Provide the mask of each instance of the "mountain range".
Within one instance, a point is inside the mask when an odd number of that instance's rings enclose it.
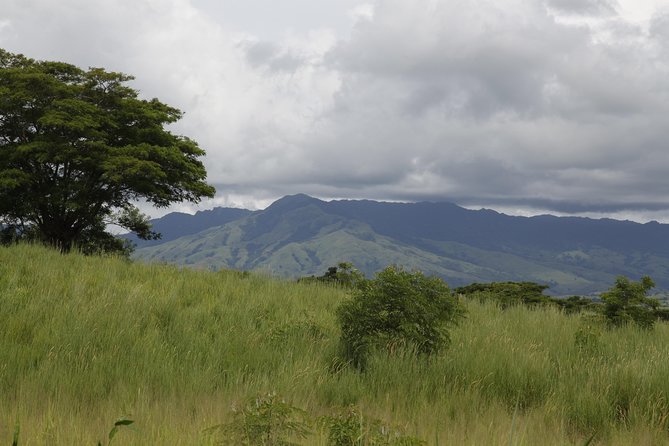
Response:
[[[260,212],[222,207],[192,215],[173,213],[152,221],[155,230],[162,233],[163,239],[155,241],[136,240],[135,258],[212,269],[264,270],[274,275],[292,278],[323,274],[329,267],[343,261],[351,262],[368,277],[391,263],[441,276],[453,287],[478,282],[505,281],[531,281],[549,285],[549,293],[554,295],[589,294],[607,290],[619,274],[635,279],[649,274],[661,290],[669,290],[669,225],[652,222],[643,224],[627,221],[543,215],[532,217],[509,216],[490,210],[470,210],[445,202],[394,203],[363,200],[324,201],[301,194],[284,197]]]

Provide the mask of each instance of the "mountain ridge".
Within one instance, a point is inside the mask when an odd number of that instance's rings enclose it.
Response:
[[[322,273],[330,266],[342,261],[350,261],[366,274],[371,275],[389,264],[397,264],[439,275],[454,286],[477,282],[527,280],[548,284],[553,294],[587,294],[607,289],[618,274],[635,277],[650,274],[662,289],[669,289],[669,225],[654,223],[643,224],[627,221],[544,215],[533,217],[510,216],[491,210],[470,210],[448,202],[397,203],[366,200],[343,200],[323,201],[301,193],[280,198],[263,211],[248,211],[235,214],[219,211],[224,218],[207,220],[209,227],[198,231],[204,224],[196,216],[192,217],[201,224],[184,229],[192,232],[167,234],[168,239],[149,246],[139,246],[134,257],[149,261],[164,261],[211,269],[230,268],[245,270],[265,270],[282,277],[297,277]]]

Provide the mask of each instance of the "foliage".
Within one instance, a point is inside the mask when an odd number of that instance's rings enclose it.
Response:
[[[337,313],[341,328],[341,349],[343,356],[359,369],[365,369],[367,357],[374,348],[382,348],[391,353],[398,347],[403,346],[414,348],[419,354],[433,354],[447,346],[450,340],[448,326],[458,320],[463,314],[463,310],[458,301],[452,296],[446,283],[436,277],[428,277],[420,272],[409,272],[397,267],[391,266],[378,273],[374,279],[362,281],[354,293],[353,298],[345,302],[338,308]]]
[[[583,325],[574,333],[574,344],[581,352],[594,353],[601,349],[601,331],[600,324],[597,323],[598,321],[591,317],[582,317]]]
[[[419,446],[427,443],[416,438],[404,435],[398,430],[391,427],[379,420],[366,417],[355,407],[350,407],[346,410],[335,415],[321,417],[318,422],[327,432],[328,446]]]
[[[542,294],[549,286],[530,282],[493,282],[491,283],[476,283],[462,287],[456,288],[454,292],[461,295],[478,298],[481,302],[489,299],[493,300],[499,304],[501,308],[506,308],[518,304],[535,305],[549,303],[549,298]]]
[[[580,313],[585,310],[597,310],[601,305],[600,303],[596,302],[589,298],[581,296],[571,296],[567,298],[551,298],[551,302],[563,310],[566,314],[573,314]]]
[[[274,393],[270,393],[250,399],[242,409],[233,408],[233,421],[227,424],[220,425],[207,429],[210,434],[222,434],[221,444],[252,446],[286,446],[296,444],[289,440],[296,438],[305,438],[309,433],[308,425],[305,419],[306,413],[302,410],[289,404]]]
[[[341,262],[334,266],[329,267],[326,273],[321,276],[316,277],[312,276],[299,279],[300,282],[311,282],[315,281],[324,283],[328,283],[348,288],[353,288],[359,283],[364,280],[364,274],[355,268],[351,262]]]
[[[496,302],[503,310],[520,304],[532,307],[555,305],[567,314],[574,314],[589,310],[597,311],[601,305],[588,297],[578,296],[572,296],[565,298],[545,296],[543,293],[549,286],[531,282],[494,282],[485,284],[477,283],[454,289],[454,293],[478,300],[482,302],[490,300]]]
[[[649,276],[642,277],[640,281],[635,282],[623,276],[616,277],[615,285],[603,294],[602,292],[601,298],[604,302],[603,314],[608,324],[613,327],[619,327],[629,323],[633,323],[642,328],[652,328],[657,318],[656,311],[660,305],[658,300],[647,296],[649,291],[656,286],[653,281]]]
[[[669,321],[669,307],[660,307],[655,310],[655,314],[658,320],[665,321]]]
[[[205,183],[206,171],[198,158],[205,154],[193,140],[167,132],[164,126],[181,119],[182,112],[156,100],[138,99],[138,92],[126,85],[133,77],[95,67],[86,70],[61,62],[37,61],[0,49],[0,225],[3,229],[2,239],[9,242],[17,238],[36,239],[66,251],[79,244],[86,251],[125,251],[128,247],[110,237],[105,229],[108,224],[115,224],[137,233],[140,238],[149,239],[160,236],[151,231],[148,219],[131,203],[140,199],[159,207],[186,200],[194,202],[214,195],[214,189]]]

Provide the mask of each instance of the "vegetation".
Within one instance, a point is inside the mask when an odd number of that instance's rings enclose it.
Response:
[[[390,353],[401,347],[413,349],[418,353],[428,355],[438,353],[450,342],[448,327],[462,316],[463,311],[445,283],[437,277],[428,277],[419,272],[410,272],[391,266],[378,273],[375,279],[360,282],[351,300],[344,302],[338,309],[338,316],[341,327],[341,349],[343,357],[359,369],[364,369],[369,355],[378,348]]]
[[[580,296],[573,296],[566,298],[559,298],[543,295],[543,291],[547,289],[547,286],[530,282],[496,282],[483,284],[477,283],[455,289],[455,294],[483,302],[488,301],[495,302],[500,308],[504,309],[517,305],[524,305],[530,307],[550,305],[558,307],[568,314],[578,314],[582,312],[588,312],[600,314],[610,327],[614,328],[629,323],[634,323],[643,328],[651,328],[656,320],[669,320],[669,307],[665,306],[656,298],[648,296],[648,292],[654,287],[653,281],[647,275],[638,282],[634,282],[620,275],[612,288],[600,296],[601,300]]]
[[[111,251],[127,251],[128,246],[105,231],[108,224],[114,224],[135,232],[140,238],[149,239],[160,236],[152,232],[148,220],[132,203],[139,199],[160,207],[186,200],[196,202],[202,197],[213,197],[214,189],[205,183],[206,171],[198,158],[205,154],[195,142],[185,137],[173,135],[163,127],[180,119],[182,112],[156,100],[138,99],[138,92],[127,86],[132,77],[98,68],[84,70],[62,62],[37,61],[0,49],[0,229],[4,243],[20,239],[39,240],[67,252],[74,246],[86,252]]]
[[[645,276],[638,282],[634,282],[625,277],[621,276],[617,278],[614,286],[601,296],[604,303],[603,313],[607,321],[611,326],[618,327],[628,323],[633,323],[642,328],[651,328],[654,324],[657,318],[656,310],[658,309],[660,304],[658,300],[647,296],[648,293],[655,285],[650,277]]]
[[[308,424],[304,419],[307,413],[289,404],[274,393],[251,398],[242,409],[233,408],[233,419],[230,423],[224,424],[207,429],[211,433],[220,435],[220,443],[238,446],[253,446],[257,445],[270,446],[287,446],[296,444],[289,439],[304,439],[310,433]]]
[[[456,288],[454,293],[458,294],[478,298],[479,300],[494,299],[497,304],[504,308],[519,304],[531,305],[544,304],[550,301],[549,297],[542,294],[549,286],[530,282],[494,282],[492,283],[475,283],[467,286]]]
[[[365,279],[364,274],[355,268],[351,262],[340,262],[336,266],[332,266],[321,276],[311,276],[298,279],[298,281],[307,282],[320,281],[318,282],[326,283],[349,288],[353,288],[359,285]]]
[[[134,421],[134,432],[118,432],[112,444],[137,445],[155,444],[212,445],[222,438],[208,433],[210,427],[235,423],[250,398],[276,393],[275,405],[283,401],[309,415],[304,420],[294,411],[289,419],[309,422],[310,436],[288,440],[307,445],[332,445],[330,425],[313,422],[330,417],[343,437],[347,429],[355,429],[353,418],[361,419],[362,432],[374,425],[369,435],[387,431],[428,444],[497,445],[583,445],[594,435],[591,445],[666,444],[669,440],[669,325],[660,321],[649,331],[627,323],[612,331],[584,314],[571,316],[551,304],[530,309],[519,304],[502,311],[494,300],[462,299],[468,315],[450,329],[451,346],[426,360],[400,348],[394,355],[372,351],[364,374],[349,367],[333,368],[341,334],[335,308],[350,299],[347,290],[318,283],[288,283],[252,274],[182,270],[173,266],[133,264],[114,258],[85,257],[74,252],[65,256],[37,246],[0,247],[0,427],[0,442],[11,443],[15,431],[20,433],[19,444],[96,444],[121,412]]]
[[[427,443],[414,437],[408,436],[378,420],[365,417],[356,407],[350,407],[337,414],[320,418],[319,423],[327,432],[327,445],[332,446],[420,446]]]

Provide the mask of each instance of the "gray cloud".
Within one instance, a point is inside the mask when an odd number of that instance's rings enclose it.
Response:
[[[161,4],[150,0],[86,1],[6,0],[0,22],[0,46],[38,58],[67,61],[83,66],[102,66],[136,75],[135,84],[146,97],[157,97],[187,112],[173,130],[194,137],[208,152],[205,165],[220,194],[205,205],[264,203],[283,194],[302,192],[326,198],[427,199],[572,213],[627,211],[667,216],[669,155],[665,129],[669,127],[669,15],[657,13],[649,24],[634,23],[617,14],[618,5],[600,0],[508,0],[502,5],[492,0],[461,1],[431,0],[418,5],[407,0],[385,0],[366,5],[365,0],[290,0],[291,9],[269,0],[242,2],[203,0],[173,0]],[[367,14],[352,13],[355,7],[362,8]]]
[[[250,65],[255,68],[266,68],[272,71],[277,71],[294,72],[300,68],[307,62],[304,56],[293,53],[271,42],[263,41],[245,41],[239,44],[246,55],[247,60]]]
[[[617,18],[604,25],[609,38],[596,42],[596,31],[586,26],[561,23],[549,12],[528,2],[516,2],[513,15],[497,10],[491,2],[474,2],[474,6],[439,2],[430,10],[411,10],[406,2],[392,1],[377,4],[375,19],[358,27],[349,41],[342,43],[330,53],[328,61],[342,74],[342,84],[331,113],[315,144],[333,150],[338,146],[343,159],[355,159],[368,164],[380,179],[384,171],[393,179],[377,187],[396,197],[474,197],[492,202],[510,202],[537,197],[548,206],[565,201],[570,209],[583,209],[597,202],[612,202],[619,209],[635,209],[638,202],[665,202],[666,182],[661,172],[654,173],[652,166],[668,167],[663,131],[667,126],[667,65],[657,55],[640,29]],[[329,142],[322,141],[322,134],[338,135]],[[393,155],[376,164],[373,159],[383,159],[380,152]]]
[[[609,16],[615,14],[617,3],[609,0],[548,0],[547,5],[550,7],[562,12],[575,14],[590,15],[605,15]]]

